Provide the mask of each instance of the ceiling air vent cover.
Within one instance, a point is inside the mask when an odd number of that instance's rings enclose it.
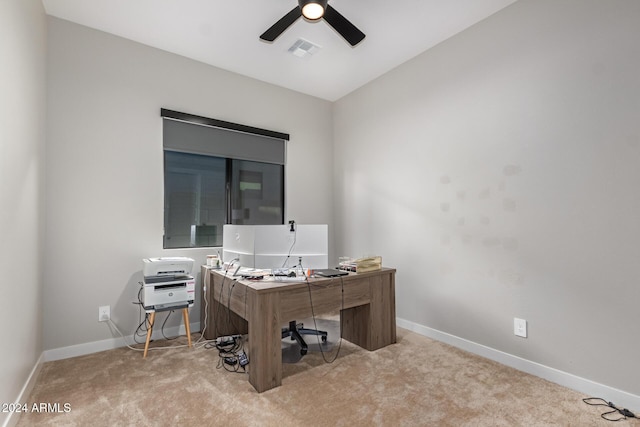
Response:
[[[316,45],[313,43],[303,39],[299,39],[287,50],[294,55],[301,58],[309,57],[319,51],[320,46]]]

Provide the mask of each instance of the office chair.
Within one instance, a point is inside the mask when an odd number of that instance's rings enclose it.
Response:
[[[282,338],[291,337],[291,340],[297,341],[301,348],[299,353],[303,356],[307,353],[308,347],[302,336],[303,335],[311,335],[320,336],[322,342],[327,342],[327,332],[313,329],[308,329],[303,327],[303,324],[296,324],[296,320],[289,322],[289,328],[282,328]]]

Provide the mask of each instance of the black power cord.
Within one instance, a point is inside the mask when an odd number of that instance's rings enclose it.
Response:
[[[583,399],[583,402],[589,405],[594,406],[605,406],[613,409],[601,414],[602,418],[608,421],[618,421],[625,420],[628,418],[640,418],[633,413],[629,410],[625,408],[619,408],[614,404],[601,398],[594,397]],[[617,418],[613,418],[613,414],[618,414]]]
[[[317,342],[324,361],[329,364],[334,362],[338,358],[341,348],[342,343],[343,325],[342,321],[340,321],[340,337],[337,351],[333,358],[329,360],[327,358],[321,344],[319,335],[316,335]],[[314,328],[318,330],[312,297],[311,289],[312,285],[309,279],[305,273],[305,279],[307,286],[312,316],[314,323]],[[344,281],[341,275],[340,277],[341,285],[341,309],[344,310]],[[298,266],[303,272],[304,270],[301,260],[299,260]]]
[[[230,262],[222,278],[218,299],[219,303],[214,305],[213,313],[214,333],[218,338],[207,343],[203,348],[210,349],[215,348],[218,352],[219,359],[216,368],[236,373],[248,373],[246,366],[250,363],[244,348],[244,343],[242,335],[225,336],[221,336],[220,329],[224,327],[227,330],[234,329],[233,321],[231,315],[231,303],[233,292],[238,280],[231,278],[228,275],[233,264],[240,259],[238,257]],[[225,291],[224,287],[228,277],[229,277],[226,306],[222,303],[224,299]],[[212,280],[206,292],[215,292],[215,280]],[[246,289],[245,291],[245,312],[246,310]]]
[[[220,329],[224,320],[224,312],[222,313],[220,312],[226,310],[226,329],[229,329],[231,325],[231,320],[230,322],[231,314],[230,309],[228,306],[225,308],[222,303],[223,299],[225,282],[228,276],[227,277],[228,269],[223,276],[220,286],[220,291],[218,300],[220,303],[218,306],[218,310],[215,310],[216,305],[214,303],[213,323],[214,321],[214,336],[221,336]],[[215,284],[213,280],[210,285],[211,289],[211,293],[215,291]],[[229,279],[234,283],[230,290],[229,295],[229,300],[230,298],[231,292],[235,283],[235,279]],[[229,265],[231,266],[233,262]]]
[[[296,243],[297,237],[297,228],[295,228],[295,221],[289,221],[290,227],[290,232],[294,233],[292,243],[290,247],[287,255],[282,264],[282,268],[285,268],[291,256],[291,254]]]
[[[245,351],[242,336],[238,335],[234,336],[219,338],[213,344],[218,351],[219,360],[216,369],[224,368],[227,371],[237,373],[247,373],[246,367],[249,363],[249,361]]]

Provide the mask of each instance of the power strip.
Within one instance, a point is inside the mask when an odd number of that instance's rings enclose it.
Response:
[[[235,343],[236,340],[241,338],[241,335],[230,335],[232,336],[227,336],[217,337],[215,341],[216,345],[225,345]]]

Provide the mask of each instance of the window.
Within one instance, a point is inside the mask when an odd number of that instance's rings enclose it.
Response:
[[[284,145],[288,135],[185,114],[163,109],[164,183],[164,248],[176,248],[222,246],[222,228],[224,224],[250,224],[255,225],[284,224]]]
[[[284,220],[284,166],[241,160],[232,160],[231,165],[231,180],[230,184],[231,192],[230,202],[231,206],[231,220],[227,223],[242,225],[242,224],[263,225],[283,224]]]

